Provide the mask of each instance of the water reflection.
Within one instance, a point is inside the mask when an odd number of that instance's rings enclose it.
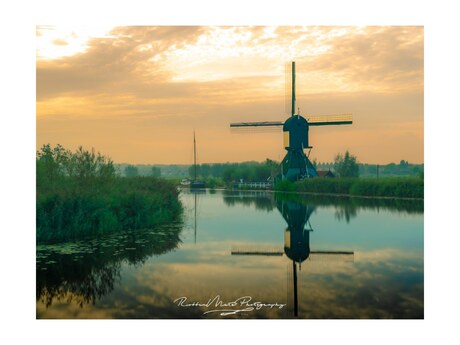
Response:
[[[274,193],[270,193],[265,191],[247,191],[243,192],[239,191],[225,190],[223,193],[223,199],[226,205],[230,207],[240,204],[247,206],[254,206],[256,210],[264,210],[268,212],[272,211],[275,207],[274,198]]]
[[[223,200],[227,206],[233,206],[237,204],[242,204],[248,206],[254,205],[257,210],[263,210],[272,211],[275,207],[275,195],[277,199],[289,200],[298,203],[321,207],[335,207],[335,217],[339,220],[344,220],[348,222],[358,214],[359,210],[364,210],[387,211],[408,214],[423,214],[424,210],[424,200],[409,199],[373,198],[324,195],[318,194],[301,194],[275,193],[264,191],[236,191],[228,190],[223,192]]]
[[[198,197],[200,194],[202,195],[206,194],[206,190],[204,189],[190,189],[190,193],[193,195],[194,201],[193,210],[194,214],[193,218],[194,226],[194,242],[196,245],[197,237],[197,219],[198,201],[199,201]]]
[[[337,250],[330,250],[312,251],[310,248],[310,233],[314,231],[309,219],[315,210],[315,206],[307,204],[299,198],[291,195],[275,194],[267,194],[258,194],[257,197],[251,196],[249,200],[255,203],[257,208],[257,201],[265,200],[264,205],[276,202],[276,207],[283,217],[288,226],[284,231],[284,253],[292,262],[291,269],[288,275],[288,284],[293,288],[289,288],[292,292],[293,314],[296,318],[298,315],[298,290],[297,267],[301,270],[302,262],[310,258],[310,254],[326,256],[330,255],[351,256],[355,255],[353,251]],[[248,249],[234,248],[231,255],[258,255],[267,256],[282,255],[282,252],[272,249]],[[245,198],[235,199],[243,203],[248,204]]]
[[[142,266],[148,258],[155,255],[161,255],[177,248],[181,241],[179,235],[182,229],[182,223],[176,223],[166,227],[160,227],[152,230],[138,231],[129,231],[119,234],[99,239],[62,244],[37,246],[36,257],[37,274],[36,289],[36,299],[49,308],[54,301],[65,301],[69,303],[75,303],[81,307],[86,304],[94,304],[99,299],[113,290],[116,283],[120,281],[120,271],[121,263],[136,266]]]
[[[181,192],[181,197],[186,210],[184,223],[140,233],[128,233],[97,240],[37,248],[37,318],[221,318],[215,314],[205,314],[207,308],[180,308],[172,302],[183,295],[194,301],[205,301],[218,295],[226,302],[250,295],[255,300],[270,303],[286,303],[288,307],[281,309],[266,309],[227,317],[255,318],[423,318],[423,202],[338,198],[309,195],[301,196],[263,192],[217,191],[202,193]],[[355,251],[351,260],[348,251]],[[240,251],[239,255],[229,255],[233,252]]]

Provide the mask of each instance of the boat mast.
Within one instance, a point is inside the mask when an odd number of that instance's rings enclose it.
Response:
[[[194,181],[196,181],[196,175],[197,171],[196,168],[197,170],[196,163],[196,145],[195,134],[195,130],[194,133]]]

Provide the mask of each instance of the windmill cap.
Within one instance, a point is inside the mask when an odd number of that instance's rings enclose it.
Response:
[[[307,127],[308,125],[308,121],[303,117],[299,115],[295,115],[288,118],[284,123],[283,127],[283,131],[289,131],[297,127]]]

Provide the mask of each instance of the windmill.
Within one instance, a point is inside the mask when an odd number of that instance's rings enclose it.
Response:
[[[291,90],[290,115],[284,123],[279,121],[267,122],[250,122],[230,123],[231,128],[263,127],[282,128],[283,132],[284,146],[287,152],[280,165],[281,169],[281,178],[291,180],[291,181],[318,176],[315,168],[308,158],[312,148],[309,144],[309,127],[314,126],[345,125],[352,124],[352,114],[334,115],[310,116],[304,117],[300,115],[298,109],[296,115],[295,76],[295,62],[291,62]],[[306,156],[305,150],[309,150]]]
[[[335,259],[354,258],[354,252],[341,250],[310,250],[310,234],[313,230],[310,221],[310,217],[316,208],[311,205],[306,205],[290,200],[285,201],[281,198],[277,198],[276,203],[278,209],[288,225],[284,233],[284,249],[268,249],[264,248],[256,249],[232,248],[231,255],[250,256],[254,255],[263,256],[281,256],[286,255],[292,262],[292,269],[289,275],[292,279],[288,279],[289,284],[292,284],[293,309],[295,318],[298,316],[298,293],[297,268],[301,269],[302,262],[312,258],[318,259],[327,257]]]

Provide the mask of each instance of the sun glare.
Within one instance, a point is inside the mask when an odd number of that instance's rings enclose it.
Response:
[[[93,38],[104,37],[111,37],[107,34],[111,31],[111,27],[68,27],[46,26],[37,26],[36,31],[36,47],[37,59],[42,60],[58,59],[59,58],[72,55],[83,52],[88,48],[88,41]]]

